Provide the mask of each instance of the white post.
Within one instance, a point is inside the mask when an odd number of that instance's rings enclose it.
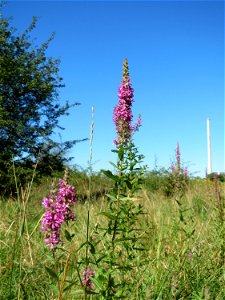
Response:
[[[208,117],[207,120],[207,144],[208,148],[207,146],[208,152],[208,163],[207,174],[213,173],[212,172],[212,168],[211,153],[211,149],[210,134],[210,121]]]

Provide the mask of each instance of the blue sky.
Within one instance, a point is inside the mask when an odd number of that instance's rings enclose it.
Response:
[[[69,117],[61,117],[60,124],[66,128],[62,133],[62,140],[89,138],[91,119],[91,106],[95,107],[94,123],[93,158],[94,170],[98,171],[102,168],[110,168],[109,162],[117,159],[111,151],[116,133],[112,118],[113,109],[118,102],[117,91],[121,80],[123,59],[127,56],[130,69],[130,75],[134,90],[134,101],[133,109],[134,121],[141,113],[143,124],[135,136],[135,143],[145,158],[145,162],[150,169],[154,168],[156,160],[158,166],[169,167],[175,156],[176,143],[179,141],[182,161],[194,175],[204,176],[207,162],[206,118],[211,118],[212,171],[224,171],[224,5],[223,1],[83,1],[9,1],[3,10],[4,16],[13,16],[12,25],[22,32],[30,23],[33,16],[39,16],[39,21],[31,36],[36,38],[35,44],[39,44],[47,39],[52,32],[56,33],[46,55],[61,59],[60,74],[64,79],[65,88],[60,91],[60,103],[77,101],[82,104],[72,109]],[[76,145],[68,154],[75,157],[73,162],[83,168],[88,166],[90,142],[84,142]]]

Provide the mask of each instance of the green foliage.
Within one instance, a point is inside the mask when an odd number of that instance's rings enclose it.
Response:
[[[183,196],[188,187],[188,184],[190,180],[188,176],[181,173],[176,172],[172,172],[163,168],[160,169],[154,169],[145,173],[144,182],[144,184],[145,188],[154,193],[155,192],[161,192],[167,197],[172,197],[176,195],[179,198]]]
[[[106,210],[99,214],[106,219],[107,227],[99,224],[95,227],[95,233],[92,237],[95,249],[93,257],[91,260],[95,262],[97,273],[94,279],[99,295],[101,299],[118,299],[127,298],[132,295],[133,285],[131,280],[133,271],[141,266],[145,263],[145,254],[146,250],[145,246],[146,234],[138,225],[139,220],[144,213],[142,205],[135,204],[135,198],[143,180],[144,172],[144,168],[140,166],[143,156],[139,154],[137,149],[132,143],[126,147],[121,147],[113,152],[117,153],[118,157],[118,162],[115,166],[118,174],[114,174],[108,170],[102,172],[114,182],[114,187],[108,196],[108,205]]]
[[[1,172],[0,177],[0,191],[7,193],[11,190],[10,183],[7,188],[7,183],[12,181],[10,169],[13,161],[18,161],[19,167],[23,169],[23,164],[28,165],[30,161],[36,162],[39,156],[42,163],[41,172],[46,172],[47,176],[51,171],[44,168],[45,160],[50,160],[50,168],[54,167],[62,169],[62,156],[56,155],[51,150],[55,148],[56,144],[51,140],[51,136],[55,127],[62,128],[58,125],[59,117],[67,114],[70,107],[79,103],[60,105],[58,90],[63,87],[62,79],[59,75],[59,65],[60,61],[46,56],[46,51],[53,36],[50,37],[49,40],[38,47],[34,45],[30,35],[36,24],[36,18],[34,18],[31,24],[22,34],[18,34],[15,29],[10,27],[9,21],[0,14],[0,168]],[[69,149],[74,145],[75,141],[65,142],[63,149]]]
[[[182,174],[167,172],[165,176],[164,184],[162,188],[162,189],[164,193],[167,197],[171,197],[175,195],[179,196],[177,197],[179,198],[183,196],[187,188],[188,182],[189,182],[189,178],[186,176]]]
[[[101,171],[93,173],[93,171],[91,175],[89,173],[89,169],[83,169],[78,166],[74,166],[70,171],[70,183],[76,187],[76,191],[77,197],[82,203],[88,201],[89,197],[90,197],[91,202],[102,198],[106,196],[106,195],[111,189],[113,185],[112,180],[104,175]],[[92,186],[91,194],[89,191],[90,179],[91,181],[91,188]]]
[[[169,197],[175,196],[177,200],[181,198],[184,194],[187,188],[187,187],[189,180],[188,174],[187,167],[182,168],[181,163],[181,159],[179,143],[177,143],[175,154],[176,154],[176,161],[171,164],[170,170],[166,171],[165,172],[165,181],[163,185],[163,191],[166,196]]]
[[[215,177],[221,182],[225,182],[225,173],[216,173],[214,172],[207,175],[207,176],[209,179],[213,181]]]
[[[207,210],[208,206],[206,201],[200,197],[198,196],[194,196],[192,199],[193,205],[193,209],[195,214],[199,216],[200,218],[205,219],[207,218]]]
[[[152,192],[156,192],[161,190],[164,185],[165,184],[167,171],[163,168],[158,169],[157,166],[156,168],[152,170],[145,173],[144,184],[145,188]]]
[[[219,198],[215,197],[214,184],[210,182],[210,199],[207,194],[207,184],[205,180],[191,180],[188,189],[182,199],[181,212],[175,201],[166,201],[166,197],[159,192],[151,192],[147,189],[138,191],[139,203],[145,207],[145,214],[141,213],[138,217],[135,228],[140,229],[138,236],[144,238],[133,242],[142,244],[147,251],[135,250],[133,264],[138,266],[131,269],[117,269],[115,264],[112,273],[114,284],[118,284],[117,293],[124,285],[126,292],[130,295],[126,298],[134,300],[159,299],[225,299],[224,284],[224,265],[222,265],[224,249],[224,224],[222,230],[222,212],[224,212],[224,202],[218,202]],[[58,299],[59,294],[57,282],[57,276],[61,284],[64,279],[63,292],[63,299],[84,299],[84,292],[80,282],[78,271],[82,277],[82,273],[85,256],[85,245],[81,246],[86,240],[86,225],[87,203],[78,202],[75,208],[76,220],[73,228],[64,227],[63,245],[56,254],[57,271],[55,270],[50,251],[43,243],[43,237],[40,233],[40,226],[39,221],[43,213],[40,203],[43,197],[48,194],[51,186],[51,178],[46,178],[40,186],[34,185],[30,197],[25,206],[21,198],[19,202],[11,201],[0,201],[0,238],[1,242],[0,251],[1,262],[0,275],[0,299]],[[102,233],[107,231],[109,220],[112,225],[114,221],[100,212],[107,212],[113,214],[108,206],[114,199],[92,201],[90,207],[91,212],[90,227],[90,248],[89,262],[91,267],[97,271],[94,280],[95,286],[94,293],[103,290],[110,269],[104,269],[104,260],[108,263],[107,252],[103,246],[108,245],[110,234],[106,233],[105,237],[96,239],[95,231]],[[73,171],[71,180],[76,181],[76,186],[81,192],[85,192],[86,182],[85,171]],[[115,257],[119,260],[119,251],[123,251],[126,257],[131,249],[133,240],[115,242]],[[93,174],[94,191],[102,185],[103,176]],[[87,299],[105,299],[97,294],[87,294]],[[221,201],[224,201],[224,184],[220,182]],[[134,204],[138,211],[139,205],[135,200],[129,202]],[[63,276],[66,265],[67,269],[65,279]],[[127,250],[123,246],[123,242],[128,244]],[[184,221],[179,220],[182,212]],[[132,261],[127,261],[132,268]],[[51,269],[50,274],[45,267]],[[133,286],[129,291],[129,284]],[[121,262],[125,260],[122,255]],[[118,176],[117,172],[112,174]],[[71,252],[71,257],[67,260]]]

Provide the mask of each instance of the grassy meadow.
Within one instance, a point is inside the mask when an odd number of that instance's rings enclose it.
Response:
[[[178,197],[176,194],[170,197],[166,197],[161,188],[159,178],[152,175],[147,175],[142,187],[133,200],[136,206],[143,205],[144,213],[138,220],[139,227],[141,228],[140,235],[145,233],[145,257],[140,264],[132,269],[132,275],[128,278],[124,275],[123,279],[132,282],[129,299],[194,299],[215,299],[220,300],[225,299],[224,236],[224,183],[201,179],[190,179],[187,189],[183,195]],[[78,300],[83,299],[104,299],[94,293],[85,294],[81,281],[80,258],[85,255],[85,248],[80,247],[86,241],[87,215],[89,210],[90,236],[93,237],[97,225],[106,223],[105,216],[100,214],[109,204],[106,194],[110,191],[112,183],[101,174],[94,174],[90,179],[86,172],[72,171],[69,184],[74,184],[78,200],[74,207],[76,219],[69,229],[76,234],[71,242],[64,238],[61,250],[53,254],[43,241],[44,236],[40,229],[42,217],[44,210],[41,204],[43,197],[50,193],[52,178],[46,178],[38,185],[34,183],[20,191],[17,199],[0,199],[0,299],[52,299]],[[58,270],[58,277],[52,270],[54,264]],[[96,283],[94,291],[98,289]],[[103,247],[100,242],[98,247]]]

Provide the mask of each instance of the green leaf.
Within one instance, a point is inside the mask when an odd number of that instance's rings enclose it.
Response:
[[[101,170],[102,174],[103,173],[109,178],[115,181],[116,181],[118,176],[114,175],[113,174],[110,170]]]
[[[55,271],[45,266],[45,268],[47,272],[52,278],[57,280],[58,282],[58,276],[55,272]]]
[[[114,195],[106,194],[107,197],[113,201],[117,201],[117,199]]]
[[[97,264],[107,256],[106,254],[104,256],[103,254],[100,258],[99,257],[96,261]]]
[[[100,215],[104,215],[105,216],[111,220],[116,220],[117,218],[117,216],[111,214],[106,212],[102,212],[98,214]]]
[[[80,245],[80,247],[75,251],[77,252],[84,247],[87,243],[87,241],[85,241],[85,242]]]
[[[109,162],[114,168],[118,169],[118,167],[115,163],[111,162]]]
[[[144,248],[138,248],[134,247],[133,249],[135,250],[142,251],[146,251],[148,249]]]
[[[58,289],[57,285],[53,284],[50,284],[49,289],[55,293],[57,294],[58,293]]]
[[[90,245],[90,250],[91,254],[95,254],[95,249],[94,245],[90,242],[88,242],[89,247]]]
[[[64,232],[66,239],[71,242],[71,241],[73,237],[74,236],[70,235],[69,231],[65,229]]]
[[[111,152],[116,153],[118,153],[118,150],[117,149],[113,149],[112,151],[111,149]]]
[[[101,273],[98,277],[99,278],[94,277],[92,280],[94,283],[97,289],[101,290],[102,286],[103,286],[105,279],[105,275],[104,277]]]
[[[132,183],[128,180],[126,180],[126,184],[129,189],[131,190],[133,187]]]
[[[119,161],[120,159],[122,162],[124,155],[124,149],[122,148],[120,148],[118,152]]]
[[[76,282],[74,282],[70,283],[67,287],[65,287],[63,291],[66,291],[70,289]]]
[[[179,206],[183,205],[181,203],[181,201],[180,203],[177,199],[176,201]]]

